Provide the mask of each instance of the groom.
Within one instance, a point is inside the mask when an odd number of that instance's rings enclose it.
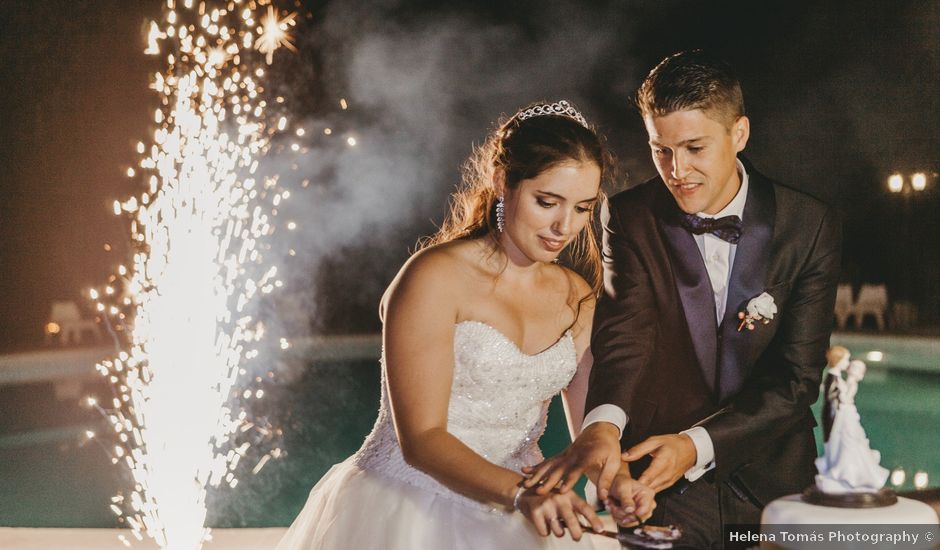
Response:
[[[695,548],[721,548],[723,524],[758,523],[761,507],[778,496],[801,491],[813,482],[816,451],[810,405],[816,400],[830,334],[841,249],[841,228],[832,209],[805,194],[766,178],[739,155],[750,136],[740,85],[728,66],[697,50],[669,56],[650,72],[636,96],[659,177],[611,197],[603,214],[605,288],[597,304],[592,342],[594,357],[583,432],[566,452],[540,466],[535,477],[550,487],[561,481],[568,489],[584,471],[596,480],[603,499],[620,462],[620,449],[633,474],[658,492],[653,524],[675,524],[684,530],[682,544]],[[761,318],[746,313],[760,304]]]

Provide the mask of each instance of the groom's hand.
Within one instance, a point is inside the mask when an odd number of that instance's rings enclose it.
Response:
[[[651,456],[653,460],[649,466],[638,479],[639,482],[648,486],[655,492],[659,492],[671,486],[695,465],[697,457],[696,449],[691,438],[685,434],[670,434],[651,437],[636,445],[622,455],[623,461],[632,462],[638,460],[647,455]]]
[[[531,476],[524,482],[526,487],[539,486],[537,490],[538,494],[546,494],[560,484],[559,491],[563,493],[572,489],[583,474],[587,473],[595,482],[598,492],[598,496],[602,501],[607,499],[610,486],[621,465],[621,452],[618,427],[606,422],[597,422],[588,426],[565,451],[537,465],[523,468],[523,472]]]

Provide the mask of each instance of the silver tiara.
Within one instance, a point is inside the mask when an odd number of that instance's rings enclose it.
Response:
[[[520,121],[539,116],[551,115],[560,116],[565,116],[573,119],[586,128],[588,128],[588,124],[582,115],[564,99],[555,103],[547,104],[538,104],[518,112],[515,116]]]

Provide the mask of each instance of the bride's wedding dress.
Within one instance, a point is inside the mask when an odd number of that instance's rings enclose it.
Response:
[[[308,501],[280,543],[277,550],[349,550],[494,549],[593,548],[587,534],[578,544],[570,538],[541,537],[520,513],[497,509],[455,493],[426,474],[408,465],[403,459],[390,412],[383,361],[383,379],[380,409],[376,424],[359,451],[345,461],[333,467],[312,489]],[[569,383],[576,369],[576,352],[570,330],[550,347],[534,355],[524,354],[512,341],[491,326],[474,320],[457,323],[454,338],[455,363],[448,418],[448,431],[491,462],[513,470],[538,463],[543,457],[537,443],[544,430],[550,399]]]

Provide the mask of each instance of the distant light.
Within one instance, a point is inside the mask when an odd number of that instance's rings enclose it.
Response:
[[[890,481],[893,486],[898,487],[904,484],[906,478],[906,474],[903,468],[898,467],[893,470],[890,475]]]
[[[297,226],[295,222],[292,221],[287,224],[288,231],[289,230],[295,230]]]
[[[86,429],[85,434],[88,439],[91,439],[95,437],[95,432],[88,430],[87,431]]]
[[[923,191],[926,187],[926,175],[923,173],[915,173],[912,177],[911,183],[912,187],[915,191]]]
[[[925,489],[928,485],[928,473],[924,471],[917,471],[914,476],[914,487],[919,490]]]
[[[58,334],[60,331],[60,327],[57,323],[51,322],[46,325],[46,332],[51,335]]]
[[[357,142],[355,138],[353,137],[349,137],[347,140],[348,145],[351,146],[355,146]]]
[[[289,349],[290,345],[286,338],[280,338],[280,348],[283,350]]]
[[[331,135],[332,131],[330,128],[325,128],[324,130],[324,134],[327,135]]]
[[[134,169],[131,167],[129,167],[126,172],[126,175],[129,177],[134,177],[135,173]]]
[[[899,174],[894,174],[889,177],[888,182],[888,186],[890,191],[896,193],[901,192],[903,187],[903,177]]]
[[[299,144],[295,143],[291,145],[291,150],[295,152],[299,151],[300,147]]]
[[[347,101],[343,98],[341,98],[340,103],[341,108],[345,111],[348,107]]]
[[[878,362],[882,361],[884,357],[883,352],[879,351],[869,351],[866,356],[869,361]]]
[[[296,133],[297,136],[302,136],[305,134],[305,130],[302,128],[298,128],[295,133]]]

